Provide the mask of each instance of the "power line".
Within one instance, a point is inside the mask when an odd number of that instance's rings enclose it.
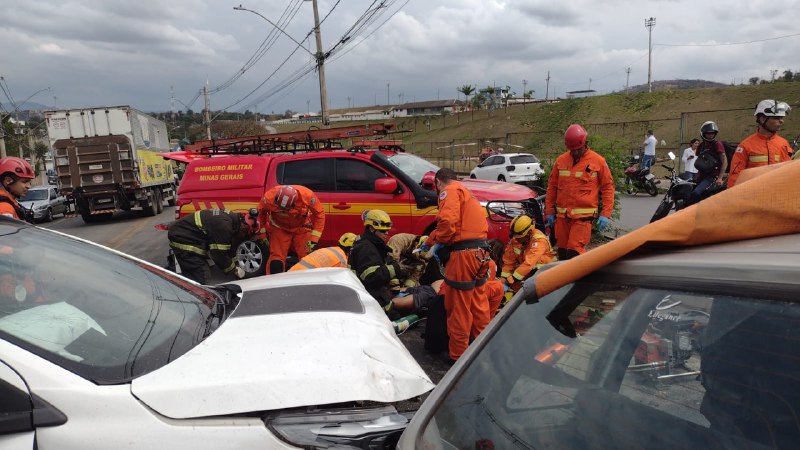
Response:
[[[675,47],[709,47],[724,46],[739,45],[743,45],[761,42],[783,39],[787,38],[800,36],[800,33],[792,34],[755,40],[746,41],[729,43],[707,44],[653,44],[654,46]]]

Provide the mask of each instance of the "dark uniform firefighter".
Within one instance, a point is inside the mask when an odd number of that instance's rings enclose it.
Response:
[[[349,264],[366,289],[379,303],[391,320],[399,317],[393,309],[391,300],[393,296],[389,288],[393,280],[399,280],[400,274],[399,263],[395,261],[389,256],[392,250],[386,243],[392,224],[390,216],[382,210],[366,210],[362,215],[364,226],[364,231],[354,245],[350,253]]]
[[[348,268],[348,258],[351,250],[358,237],[353,233],[348,232],[343,234],[338,241],[338,246],[321,248],[310,253],[289,269],[289,272],[326,267],[333,268]]]
[[[210,277],[210,271],[207,261],[208,256],[226,274],[233,272],[240,278],[244,278],[244,270],[236,265],[236,249],[241,242],[256,234],[258,230],[257,217],[258,211],[253,208],[247,213],[229,212],[225,210],[215,209],[202,210],[186,216],[170,225],[168,233],[169,244],[173,251],[184,276],[204,285]]]

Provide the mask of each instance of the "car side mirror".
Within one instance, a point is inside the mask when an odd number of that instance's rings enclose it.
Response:
[[[375,191],[384,194],[392,194],[396,192],[398,187],[398,184],[396,179],[389,177],[384,177],[375,180]]]
[[[424,174],[420,183],[421,187],[424,189],[434,191],[436,190],[435,183],[435,174],[432,170]]]

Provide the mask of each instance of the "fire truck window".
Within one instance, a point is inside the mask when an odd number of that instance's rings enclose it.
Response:
[[[332,165],[333,159],[329,158],[321,158],[317,159],[309,159],[285,162],[280,164],[278,168],[278,183],[285,184],[302,185],[316,192],[329,192],[333,191],[334,184],[332,178]]]
[[[361,161],[350,159],[338,159],[336,162],[336,190],[340,192],[374,192],[375,180],[388,176],[378,169]]]

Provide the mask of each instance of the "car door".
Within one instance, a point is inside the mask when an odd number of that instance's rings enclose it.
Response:
[[[278,183],[286,185],[302,185],[312,190],[323,205],[326,216],[325,226],[320,241],[320,246],[327,246],[336,243],[340,234],[336,234],[336,221],[331,219],[331,203],[335,201],[334,195],[333,168],[333,159],[329,157],[315,157],[307,155],[300,155],[279,163],[276,174]]]
[[[30,450],[34,448],[35,436],[35,430],[33,422],[33,404],[32,397],[25,382],[15,370],[0,360],[0,448],[11,450]]]
[[[363,221],[361,217],[363,212],[370,209],[380,209],[389,214],[393,223],[393,228],[390,235],[400,232],[413,232],[411,208],[415,201],[410,190],[398,184],[399,189],[393,193],[384,193],[376,191],[376,181],[380,179],[394,178],[382,169],[368,161],[342,153],[342,157],[335,158],[335,198],[331,205],[331,214],[332,220],[336,225],[337,237],[346,232],[361,234],[364,228]]]
[[[496,155],[491,157],[487,161],[487,165],[485,173],[483,178],[490,180],[497,180],[497,178],[501,173],[502,164],[505,157],[500,155]]]
[[[65,212],[64,198],[60,196],[55,188],[49,188],[49,199],[50,205],[54,214],[60,214]]]

